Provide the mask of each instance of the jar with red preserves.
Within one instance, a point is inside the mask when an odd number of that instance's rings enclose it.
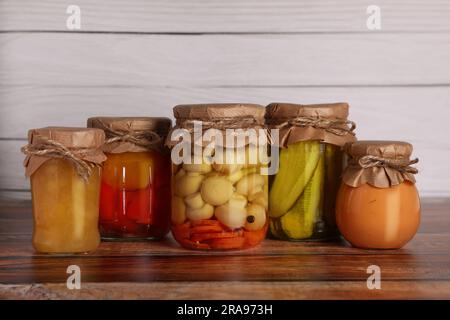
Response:
[[[111,240],[124,239],[159,239],[165,236],[169,230],[170,208],[170,173],[171,167],[170,154],[163,144],[166,136],[171,126],[171,120],[167,118],[137,117],[95,117],[88,119],[88,127],[99,128],[105,131],[106,139],[103,149],[107,157],[102,172],[100,202],[100,217],[99,224],[102,238]]]
[[[343,181],[338,194],[336,209],[337,224],[343,237],[355,247],[375,249],[397,249],[402,247],[413,238],[419,226],[420,220],[420,204],[418,192],[416,188],[414,175],[418,170],[410,165],[418,163],[417,159],[409,160],[413,149],[411,144],[405,142],[391,141],[359,141],[345,146],[345,150],[349,156],[349,163],[343,175]]]

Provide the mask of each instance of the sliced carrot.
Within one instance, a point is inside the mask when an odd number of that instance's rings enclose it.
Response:
[[[189,229],[191,226],[191,222],[189,221],[187,221],[181,224],[172,224],[172,228],[175,229],[184,229],[182,230]]]
[[[240,231],[222,232],[204,233],[200,233],[192,234],[190,240],[202,242],[207,240],[225,238],[242,237],[243,235],[243,230],[238,230]]]
[[[243,247],[245,243],[245,238],[243,237],[235,237],[231,238],[227,238],[213,239],[206,242],[211,246],[212,249],[224,250],[229,249],[227,250],[234,249],[239,249]]]
[[[210,249],[210,247],[208,244],[191,241],[187,239],[181,239],[179,242],[183,247],[191,249]]]
[[[188,239],[190,236],[190,222],[188,221],[184,223],[179,225],[172,225],[172,232],[174,236],[177,240],[182,239]]]
[[[260,243],[265,238],[267,231],[268,227],[267,223],[264,227],[259,230],[253,231],[244,231],[244,237],[246,241],[246,245],[249,246],[254,246]]]
[[[191,231],[192,234],[203,233],[221,232],[226,231],[219,225],[205,225],[201,226],[198,226],[192,227],[190,231]]]
[[[216,225],[220,225],[220,222],[217,220],[207,219],[203,219],[205,220],[196,220],[191,222],[192,224],[192,226],[207,226]]]

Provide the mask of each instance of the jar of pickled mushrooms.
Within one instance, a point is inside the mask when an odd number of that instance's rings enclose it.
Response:
[[[257,144],[264,133],[264,107],[251,104],[208,104],[204,105],[181,105],[174,107],[174,115],[177,123],[167,141],[172,150],[173,171],[172,184],[172,213],[171,217],[172,233],[179,244],[185,248],[204,250],[236,250],[256,246],[264,239],[268,228],[268,177],[263,170],[267,165],[267,148]]]

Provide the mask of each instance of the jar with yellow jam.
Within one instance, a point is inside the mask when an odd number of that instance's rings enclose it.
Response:
[[[336,209],[338,227],[343,237],[355,247],[374,249],[397,249],[402,247],[413,238],[419,226],[420,220],[420,202],[414,176],[418,170],[410,165],[417,163],[418,159],[410,160],[413,148],[410,143],[395,141],[360,141],[346,145],[345,150],[349,156],[349,163],[343,175],[343,181],[338,194]]]
[[[29,144],[21,149],[27,156],[25,160],[26,174],[30,178],[34,221],[33,237],[32,242],[36,251],[43,253],[87,253],[95,250],[100,242],[98,226],[100,186],[100,166],[106,158],[101,150],[104,140],[104,132],[98,129],[76,128],[49,127],[30,130],[28,136]]]
[[[238,250],[256,246],[264,239],[268,228],[268,176],[264,171],[267,149],[245,139],[239,144],[236,140],[240,129],[243,136],[249,132],[256,133],[252,136],[257,138],[260,129],[264,128],[264,107],[250,104],[208,104],[206,105],[182,105],[174,107],[174,113],[177,123],[168,140],[172,148],[173,173],[172,182],[173,186],[171,228],[174,238],[183,248],[202,250]],[[183,138],[184,142],[176,140],[177,130]],[[226,132],[229,132],[231,139],[227,141]]]
[[[149,239],[154,240],[160,239],[168,233],[170,217],[170,185],[171,169],[170,154],[164,145],[164,141],[171,126],[171,120],[167,118],[137,117],[96,117],[88,119],[88,126],[105,130],[106,138],[103,150],[108,158],[103,165],[100,204],[100,219],[99,224],[102,238],[112,240],[126,239],[131,240]]]

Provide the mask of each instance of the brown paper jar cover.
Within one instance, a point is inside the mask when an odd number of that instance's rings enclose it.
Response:
[[[38,145],[47,140],[51,140],[61,144],[71,151],[76,153],[79,158],[87,162],[95,164],[102,164],[106,159],[106,157],[100,148],[104,145],[105,135],[103,131],[98,129],[86,128],[64,127],[44,127],[46,128],[31,129],[28,133],[28,142],[30,146]],[[26,169],[25,173],[27,177],[30,177],[42,164],[51,159],[51,157],[43,156],[29,155],[25,157],[24,165]]]
[[[288,103],[271,103],[266,108],[266,121],[270,129],[279,127],[283,123],[287,125],[280,127],[279,138],[279,146],[284,148],[291,144],[302,141],[317,140],[327,143],[343,147],[346,143],[355,141],[356,138],[353,132],[345,132],[349,127],[344,124],[337,127],[344,129],[343,134],[339,135],[323,128],[311,126],[306,126],[290,125],[285,122],[292,120],[302,118],[323,119],[334,121],[338,120],[347,121],[349,113],[349,105],[346,103],[341,103],[319,104],[307,105]]]
[[[256,104],[234,103],[224,103],[220,104],[200,104],[178,105],[173,108],[174,116],[176,119],[176,125],[172,130],[183,128],[188,130],[193,128],[193,121],[202,121],[203,130],[214,128],[220,130],[224,133],[226,128],[235,129],[245,129],[247,128],[260,129],[265,127],[264,122],[265,108],[261,105]],[[167,138],[166,143],[169,147],[173,147],[178,141],[172,141],[170,133]]]
[[[406,180],[412,183],[416,181],[413,173],[403,169],[409,168],[414,169],[408,165],[411,161],[410,157],[414,148],[410,143],[399,141],[365,141],[361,140],[353,143],[349,143],[345,145],[344,150],[349,156],[349,163],[343,174],[343,182],[349,186],[356,187],[366,183],[372,186],[382,188],[388,188],[400,184]],[[364,156],[369,156],[386,159],[398,164],[401,169],[397,169],[389,166],[377,165],[368,168],[364,168],[359,164],[359,160]]]
[[[90,117],[87,122],[88,127],[105,130],[106,140],[103,151],[107,153],[141,152],[145,152],[152,148],[158,149],[162,147],[165,139],[172,125],[172,121],[168,118],[164,117]],[[117,136],[107,130],[110,129],[123,135],[145,133],[154,133],[160,137],[159,141],[152,141],[155,143],[150,143],[149,146],[138,145],[130,141],[122,140],[116,141],[109,143],[108,140]]]

